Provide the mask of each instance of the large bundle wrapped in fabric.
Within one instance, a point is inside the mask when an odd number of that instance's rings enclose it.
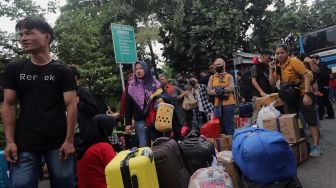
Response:
[[[293,153],[285,139],[279,132],[256,128],[249,127],[244,129],[237,130],[234,134],[233,139],[233,146],[232,150],[233,154],[233,159],[242,172],[246,179],[255,183],[264,185],[276,182],[277,181],[282,181],[291,178],[296,177],[297,169],[295,158]]]

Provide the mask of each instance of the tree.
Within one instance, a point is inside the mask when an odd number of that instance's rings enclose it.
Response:
[[[101,96],[102,97],[108,99],[105,101],[119,101],[115,99],[119,97],[122,91],[120,81],[118,68],[114,60],[114,56],[110,24],[113,23],[123,23],[135,26],[134,16],[131,13],[132,9],[117,2],[111,1],[90,1],[70,0],[65,6],[61,8],[61,15],[56,24],[55,29],[58,40],[57,41],[58,55],[61,62],[69,64],[75,64],[78,68],[82,75],[83,84],[87,86],[92,92]]]
[[[163,26],[161,31],[162,41],[165,45],[163,55],[167,58],[170,65],[174,67],[176,71],[196,72],[207,67],[208,63],[215,57],[222,55],[231,56],[232,53],[241,48],[241,42],[244,37],[244,29],[241,23],[243,22],[243,17],[242,13],[235,3],[231,1],[213,0],[209,1],[201,0],[186,0],[181,8],[183,8],[182,18],[178,19],[174,18],[174,11],[170,10],[172,8],[164,7],[160,12],[160,22]]]

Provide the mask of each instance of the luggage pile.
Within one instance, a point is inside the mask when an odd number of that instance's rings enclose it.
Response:
[[[152,143],[151,147],[135,148],[120,152],[105,168],[106,179],[108,187],[119,188],[153,188],[249,188],[259,187],[286,188],[298,188],[302,187],[297,177],[297,165],[304,161],[308,158],[307,143],[306,139],[300,137],[297,121],[297,117],[293,114],[285,115],[271,119],[267,119],[263,120],[264,129],[250,127],[256,108],[261,109],[264,105],[268,105],[274,101],[277,106],[283,104],[278,98],[278,94],[272,94],[262,99],[258,99],[256,104],[261,106],[260,108],[251,106],[251,104],[244,104],[239,106],[240,111],[239,116],[240,120],[248,120],[246,124],[238,128],[233,136],[220,134],[220,121],[213,116],[211,120],[201,127],[200,131],[201,135],[195,133],[189,134],[181,142],[167,137],[158,138]]]

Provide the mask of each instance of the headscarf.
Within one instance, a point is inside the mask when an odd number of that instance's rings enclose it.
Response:
[[[145,100],[148,104],[151,95],[156,89],[160,87],[160,83],[159,82],[153,75],[148,64],[146,62],[142,61],[138,61],[135,65],[135,66],[140,63],[144,70],[144,79],[142,80],[138,79],[135,74],[135,70],[131,79],[128,84],[128,93],[142,110],[143,108],[144,110]]]
[[[94,116],[91,121],[88,125],[85,136],[81,140],[79,145],[77,149],[77,156],[78,160],[82,158],[86,151],[90,147],[95,144],[101,142],[105,142],[110,143],[112,148],[112,144],[109,141],[108,137],[111,136],[113,130],[116,124],[115,120],[110,116],[108,115],[103,114],[99,114],[99,115]]]

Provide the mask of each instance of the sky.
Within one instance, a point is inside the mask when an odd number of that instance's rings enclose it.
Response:
[[[0,17],[0,30],[1,30],[9,32],[15,32],[15,25],[16,21],[14,20],[12,21],[8,18],[4,17]],[[50,25],[51,23],[51,26],[54,26],[54,24],[58,17],[60,13],[60,12],[58,9],[57,11],[54,15],[54,13],[50,13],[47,15],[45,15],[45,18]],[[33,0],[36,4],[41,6],[43,8],[47,8],[47,6],[48,0]],[[62,6],[66,4],[66,0],[54,0],[61,6]]]

